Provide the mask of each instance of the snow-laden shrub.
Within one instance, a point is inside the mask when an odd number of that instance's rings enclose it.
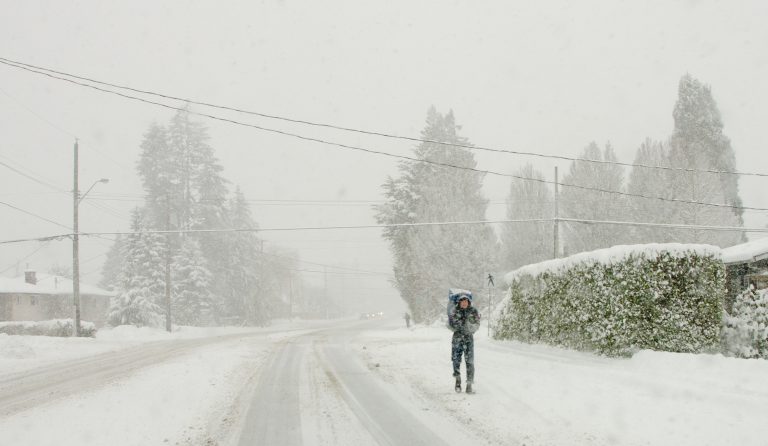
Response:
[[[162,325],[161,316],[163,309],[152,301],[149,288],[145,287],[121,291],[117,296],[111,299],[111,305],[108,312],[107,321],[110,326],[128,325],[158,327]]]
[[[0,333],[5,333],[9,335],[55,336],[56,337],[71,337],[74,331],[74,321],[71,319],[53,319],[55,320],[37,321],[12,321],[0,322]],[[81,321],[80,332],[80,337],[94,337],[97,330],[93,322]]]
[[[499,339],[515,339],[527,342],[542,342],[576,349],[596,351],[607,355],[625,355],[640,349],[680,352],[697,352],[717,349],[719,345],[723,298],[725,294],[725,271],[717,248],[704,245],[649,245],[620,246],[524,267],[506,276],[510,289],[497,317],[494,336]]]
[[[761,358],[768,359],[768,289],[756,290],[752,286],[736,297],[731,314],[726,314],[723,321],[722,341],[724,353],[731,356],[746,358]]]

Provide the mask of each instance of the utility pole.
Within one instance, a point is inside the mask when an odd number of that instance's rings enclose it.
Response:
[[[493,277],[491,273],[489,273],[487,278],[488,282],[488,324],[487,329],[488,327],[488,335],[490,338],[491,324],[492,302],[491,287],[495,286],[494,285],[494,281]]]
[[[264,239],[259,239],[260,245],[259,277],[260,289],[258,294],[253,296],[250,306],[251,311],[249,317],[252,317],[253,323],[261,323],[257,317],[258,303],[258,295],[262,295],[265,293],[266,283],[265,277],[266,265],[266,261],[264,253]]]
[[[171,255],[171,234],[166,232],[166,245],[165,268],[165,292],[166,314],[166,330],[170,333],[172,330],[171,299],[171,277],[170,273]],[[170,230],[170,199],[168,195],[166,195],[166,231]]]
[[[555,180],[554,185],[554,253],[553,258],[559,258],[559,225],[558,188],[558,169],[556,166],[554,176]]]
[[[80,273],[79,268],[79,219],[78,210],[79,206],[78,165],[78,142],[76,138],[74,146],[74,174],[73,197],[73,265],[72,269],[73,275],[73,295],[75,310],[74,337],[79,337],[80,333],[80,319],[81,315],[80,302],[79,277]]]
[[[288,277],[289,281],[289,299],[288,318],[290,322],[292,319],[293,296],[292,279],[292,277],[290,273],[289,273]]]
[[[329,303],[327,287],[327,267],[324,266],[324,301],[325,315],[325,319],[328,319],[328,309]]]

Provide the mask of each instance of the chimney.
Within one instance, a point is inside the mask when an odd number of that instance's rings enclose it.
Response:
[[[28,270],[26,271],[25,272],[25,281],[26,283],[35,285],[37,284],[36,273],[36,272],[32,270]]]

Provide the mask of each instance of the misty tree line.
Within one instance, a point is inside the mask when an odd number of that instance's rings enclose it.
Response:
[[[166,312],[166,262],[170,270],[172,322],[182,325],[235,324],[263,325],[278,312],[295,267],[293,259],[271,253],[265,253],[263,243],[254,232],[227,232],[167,234],[146,233],[152,230],[197,230],[231,228],[254,229],[258,228],[245,197],[237,186],[232,192],[210,144],[206,127],[190,119],[189,112],[179,111],[166,126],[152,124],[144,136],[137,168],[145,193],[144,205],[133,210],[131,220],[131,234],[118,238],[108,254],[103,270],[102,286],[114,289],[119,294],[113,300],[108,319],[111,324],[162,325]]]
[[[729,140],[723,133],[723,123],[710,88],[688,74],[680,79],[677,102],[673,110],[674,132],[667,141],[644,140],[637,150],[633,164],[691,169],[696,172],[633,166],[627,176],[622,165],[573,161],[562,179],[558,197],[560,218],[742,227],[743,221],[736,175],[701,171],[735,171],[735,156]],[[459,287],[481,292],[485,286],[485,274],[491,271],[504,272],[554,257],[553,222],[505,223],[497,235],[489,225],[390,227],[383,232],[394,256],[394,284],[409,307],[416,321],[432,322],[444,312],[448,287]],[[485,220],[488,202],[481,193],[483,174],[426,163],[402,162],[397,177],[388,177],[383,187],[386,202],[376,208],[378,222],[382,224],[474,220]],[[744,241],[744,233],[643,226],[571,223],[560,224],[561,253],[566,255],[623,244],[676,242],[683,243],[705,243],[725,247]],[[516,170],[514,175],[532,180],[512,179],[507,200],[507,219],[555,218],[553,186],[542,181],[546,176],[527,163]],[[466,148],[423,142],[414,149],[418,159],[466,167],[476,167],[473,153]],[[469,145],[468,139],[460,135],[453,113],[442,114],[431,108],[421,138],[452,144]],[[609,143],[602,149],[594,142],[585,147],[578,158],[602,161],[618,161]],[[678,200],[728,205],[719,207],[671,201]],[[572,185],[631,194],[624,195],[566,186]],[[643,198],[631,195],[665,198]]]

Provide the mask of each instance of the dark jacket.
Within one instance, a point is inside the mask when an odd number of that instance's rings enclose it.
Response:
[[[480,314],[471,304],[465,309],[463,309],[457,304],[451,311],[448,318],[449,326],[454,332],[454,333],[466,336],[470,336],[479,329],[480,319]]]

